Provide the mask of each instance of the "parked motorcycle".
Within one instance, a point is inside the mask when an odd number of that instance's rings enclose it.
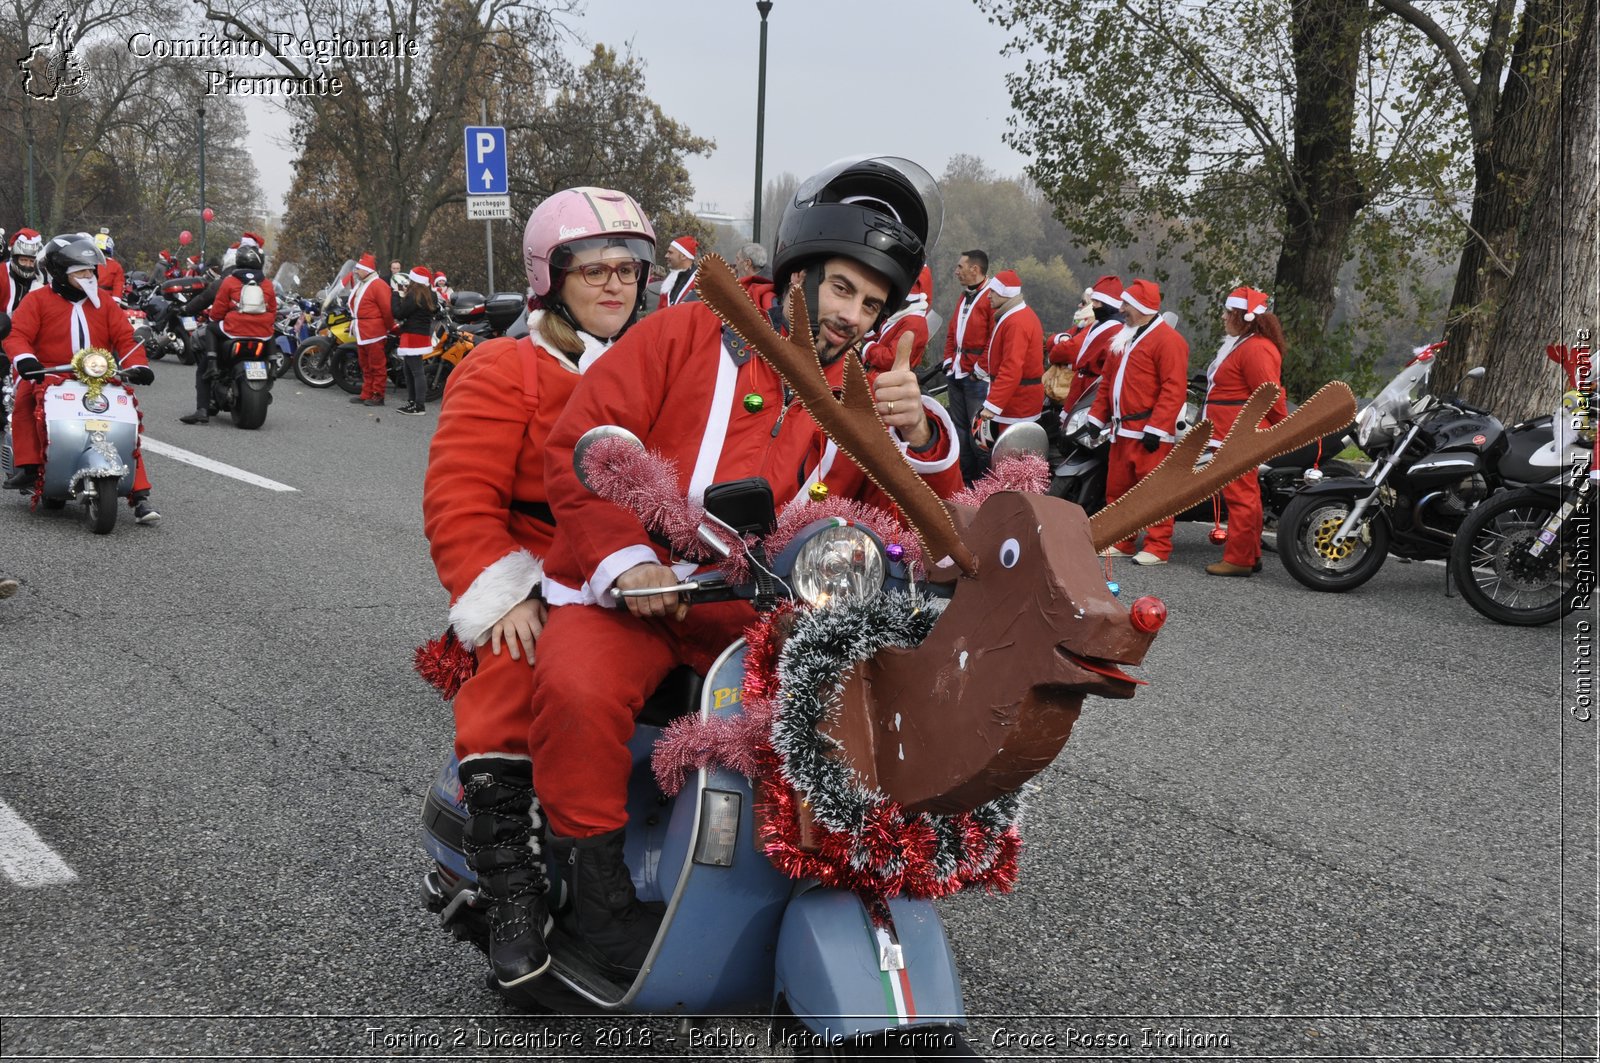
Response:
[[[307,327],[311,334],[299,343],[292,358],[292,368],[297,379],[307,386],[318,389],[332,387],[336,381],[334,369],[335,353],[347,347],[354,353],[354,341],[346,298],[349,290],[345,282],[356,266],[354,259],[344,261],[334,280],[320,293],[317,314]]]
[[[444,323],[442,331],[435,333],[435,345],[425,357],[426,402],[438,402],[441,398],[450,372],[476,344],[505,335],[515,324],[525,305],[524,296],[514,292],[497,293],[488,299],[476,292],[457,292],[449,308],[440,316]],[[361,394],[362,376],[354,343],[336,349],[332,356],[335,380],[349,395]],[[402,391],[408,386],[403,363],[397,354],[397,342],[391,335],[386,345],[386,375],[389,386]]]
[[[1315,591],[1342,592],[1361,586],[1376,574],[1389,554],[1412,560],[1444,560],[1449,554],[1454,534],[1469,510],[1506,484],[1541,483],[1559,474],[1560,464],[1539,454],[1554,436],[1549,416],[1521,423],[1508,430],[1488,412],[1456,397],[1435,396],[1426,389],[1435,354],[1441,344],[1421,348],[1358,417],[1356,443],[1376,461],[1365,477],[1325,479],[1297,490],[1278,523],[1278,553],[1291,577]],[[1482,379],[1483,368],[1471,370],[1464,379]]]
[[[180,277],[163,280],[155,286],[154,292],[145,297],[143,305],[152,333],[150,357],[158,359],[172,353],[182,364],[193,364],[196,357],[193,335],[198,326],[196,317],[181,314],[182,306],[206,288],[210,281],[204,277]]]
[[[276,355],[272,360],[274,378],[281,378],[291,370],[297,348],[313,334],[309,324],[317,308],[317,304],[298,295],[300,283],[300,265],[292,262],[283,262],[272,279],[278,306],[274,329],[274,340]]]
[[[1532,626],[1550,623],[1592,602],[1594,563],[1594,502],[1600,470],[1595,421],[1593,378],[1587,367],[1588,349],[1551,346],[1546,354],[1565,368],[1569,387],[1554,418],[1554,437],[1548,447],[1553,461],[1563,456],[1570,461],[1557,481],[1499,492],[1473,509],[1459,527],[1450,554],[1450,572],[1464,599],[1483,616],[1505,625]],[[1588,572],[1588,585],[1581,585],[1579,576]]]
[[[113,356],[103,349],[87,348],[76,353],[69,365],[48,367],[41,400],[44,424],[45,460],[40,470],[39,498],[46,508],[58,509],[75,500],[81,505],[84,521],[95,534],[106,535],[115,527],[119,499],[132,494],[139,423],[137,408]],[[0,470],[9,475],[13,469],[11,390],[5,392],[7,412],[4,445],[0,449]]]

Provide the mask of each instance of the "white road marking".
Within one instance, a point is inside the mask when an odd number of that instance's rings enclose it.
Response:
[[[76,881],[77,875],[6,802],[0,799],[0,872],[17,885],[26,888],[60,885]]]
[[[170,444],[163,443],[148,436],[143,436],[142,446],[152,452],[166,457],[273,491],[284,492],[296,492],[296,488],[209,458]]]

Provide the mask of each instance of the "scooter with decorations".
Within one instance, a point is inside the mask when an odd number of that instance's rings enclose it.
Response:
[[[1189,435],[1151,477],[1091,521],[1077,505],[1041,494],[1049,475],[1038,425],[1016,425],[1000,439],[992,476],[946,504],[911,470],[877,418],[864,372],[851,354],[841,400],[834,397],[815,360],[799,292],[789,308],[798,336],[778,337],[716,258],[702,268],[701,296],[778,371],[843,453],[853,454],[905,516],[905,525],[884,512],[812,489],[774,518],[770,487],[763,479],[711,485],[699,503],[683,499],[675,471],[615,426],[592,429],[574,451],[581,480],[603,497],[629,507],[680,556],[710,564],[671,589],[694,603],[745,599],[758,619],[702,677],[676,673],[648,702],[633,732],[626,859],[641,899],[665,907],[660,930],[636,978],[620,983],[587,959],[568,927],[561,867],[551,865],[551,970],[504,993],[530,1010],[762,1017],[797,1058],[839,1059],[887,1053],[917,1059],[972,1057],[955,958],[932,900],[972,885],[1004,891],[1017,872],[1019,791],[1065,744],[1087,694],[1128,699],[1142,682],[1122,670],[1141,662],[1166,613],[1153,597],[1123,607],[1105,576],[1096,550],[1217,490],[1228,477],[1349,421],[1355,405],[1347,387],[1334,383],[1273,429],[1224,445],[1204,468],[1194,468],[1210,429]],[[467,815],[453,758],[431,785],[424,804],[424,843],[435,864],[423,883],[426,903],[457,936],[486,947],[488,919],[461,841]],[[472,656],[446,640],[419,653],[419,669],[447,693],[470,671]],[[1003,606],[1009,621],[1002,641],[982,619]],[[1264,388],[1245,409],[1258,421],[1274,397]],[[680,1039],[692,1048],[701,1034],[687,1018]],[[1030,433],[1032,456],[1009,454]]]
[[[109,534],[115,526],[119,499],[129,496],[133,489],[139,418],[136,404],[111,352],[98,348],[79,349],[68,366],[47,367],[41,400],[45,448],[35,496],[48,509],[59,509],[74,501],[80,503],[85,522],[95,534]],[[11,393],[6,393],[7,415],[0,467],[8,476],[13,468]]]

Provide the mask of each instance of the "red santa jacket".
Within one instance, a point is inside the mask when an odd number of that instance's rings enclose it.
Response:
[[[1263,419],[1265,426],[1276,424],[1287,416],[1286,401],[1281,390],[1281,355],[1277,347],[1262,335],[1254,334],[1241,339],[1227,338],[1206,372],[1208,384],[1204,413],[1213,423],[1213,437],[1208,446],[1217,447],[1236,422],[1243,405],[1260,384],[1271,382],[1280,386],[1280,391],[1276,402]]]
[[[869,341],[862,350],[861,359],[869,370],[880,371],[891,369],[902,336],[911,335],[913,342],[909,364],[913,369],[921,363],[929,339],[926,302],[919,305],[908,307],[888,319],[881,331],[882,335]]]
[[[108,295],[111,299],[118,300],[123,296],[126,285],[125,271],[119,261],[113,258],[107,258],[106,262],[97,268],[97,283],[99,291]]]
[[[274,287],[258,270],[236,269],[224,278],[212,303],[205,311],[205,316],[210,320],[221,323],[221,331],[230,338],[264,338],[274,335],[277,303]],[[253,279],[262,287],[267,313],[247,314],[238,311],[238,300],[246,278]]]
[[[352,331],[358,344],[384,341],[394,326],[392,303],[392,290],[386,282],[374,274],[367,282],[357,284],[349,300],[349,309],[352,321]]]
[[[116,355],[122,368],[148,364],[143,345],[136,337],[124,310],[102,293],[97,308],[87,300],[70,301],[47,286],[28,292],[12,317],[12,329],[4,344],[5,353],[13,359],[30,354],[46,369],[67,365],[78,350],[88,347],[103,347]]]
[[[1072,364],[1076,372],[1071,389],[1064,403],[1065,408],[1070,409],[1090,386],[1101,377],[1112,342],[1124,325],[1120,318],[1112,317],[1105,321],[1094,323],[1079,339],[1074,351]]]
[[[1068,331],[1052,334],[1047,340],[1046,358],[1050,365],[1075,366],[1079,343],[1089,331],[1089,326],[1079,326]]]
[[[676,463],[685,495],[698,500],[712,483],[760,475],[770,483],[778,507],[806,495],[810,485],[822,481],[834,496],[888,503],[856,465],[841,456],[797,400],[788,400],[782,380],[768,364],[741,345],[726,346],[721,322],[705,304],[694,302],[653,314],[637,325],[588,369],[549,438],[545,474],[557,523],[555,540],[545,564],[545,594],[553,604],[589,603],[616,604],[610,590],[618,576],[640,563],[668,564],[666,551],[652,543],[636,516],[592,494],[578,482],[571,463],[574,444],[584,432],[597,425],[615,423],[635,433],[649,449]],[[943,497],[961,489],[953,424],[938,403],[925,399],[924,406],[940,425],[938,439],[926,455],[907,453],[906,459]],[[772,306],[771,283],[754,278],[747,284],[760,305]],[[841,384],[845,359],[838,359],[823,371],[835,388]],[[697,566],[688,561],[674,567],[683,576]],[[752,411],[744,401],[753,394],[764,400]]]
[[[970,374],[978,358],[982,356],[987,345],[993,321],[993,310],[988,301],[986,287],[981,286],[965,289],[959,298],[947,327],[943,360],[948,376],[960,380]]]
[[[0,312],[14,314],[22,299],[31,291],[44,286],[40,275],[36,272],[30,283],[25,287],[19,284],[8,266],[0,265]]]
[[[657,310],[680,304],[696,286],[698,270],[698,265],[689,267],[688,278],[674,294],[673,289],[683,271],[677,270],[670,271],[663,280],[658,301]]]
[[[424,528],[440,582],[451,595],[450,621],[458,638],[469,648],[483,643],[494,624],[511,608],[527,598],[538,581],[555,532],[545,481],[545,445],[551,429],[577,385],[580,371],[606,348],[585,335],[589,349],[577,361],[528,338],[497,338],[478,346],[451,376],[430,450],[423,497]],[[529,321],[530,337],[539,337],[539,311]]]
[[[996,423],[1007,424],[1036,420],[1042,414],[1044,395],[1042,381],[1044,346],[1042,323],[1035,312],[1019,296],[1014,304],[1001,311],[993,326],[986,351],[977,364],[990,379],[989,390],[984,405]]]
[[[1188,342],[1159,317],[1140,331],[1128,325],[1117,335],[1104,364],[1103,381],[1087,420],[1099,428],[1115,422],[1116,435],[1123,438],[1140,438],[1148,426],[1167,442],[1175,441],[1176,424],[1187,395]]]

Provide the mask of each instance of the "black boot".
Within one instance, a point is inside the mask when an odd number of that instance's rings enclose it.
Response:
[[[198,424],[205,424],[209,423],[209,414],[206,408],[202,407],[197,409],[194,413],[183,416],[179,418],[180,422],[191,425]]]
[[[32,489],[37,478],[39,466],[35,465],[17,465],[0,487],[0,489],[26,491]]]
[[[660,929],[661,911],[638,900],[624,857],[624,830],[618,829],[599,836],[576,839],[551,837],[557,860],[567,867],[576,933],[586,952],[612,975],[631,981],[638,973]]]
[[[491,930],[489,957],[494,976],[502,987],[510,988],[543,974],[551,963],[544,937],[551,924],[546,898],[547,886],[541,844],[542,824],[531,782],[531,765],[526,761],[495,757],[477,757],[462,766],[464,797],[472,814],[464,833],[464,847],[471,867],[477,873],[480,890],[493,902],[488,914]]]

